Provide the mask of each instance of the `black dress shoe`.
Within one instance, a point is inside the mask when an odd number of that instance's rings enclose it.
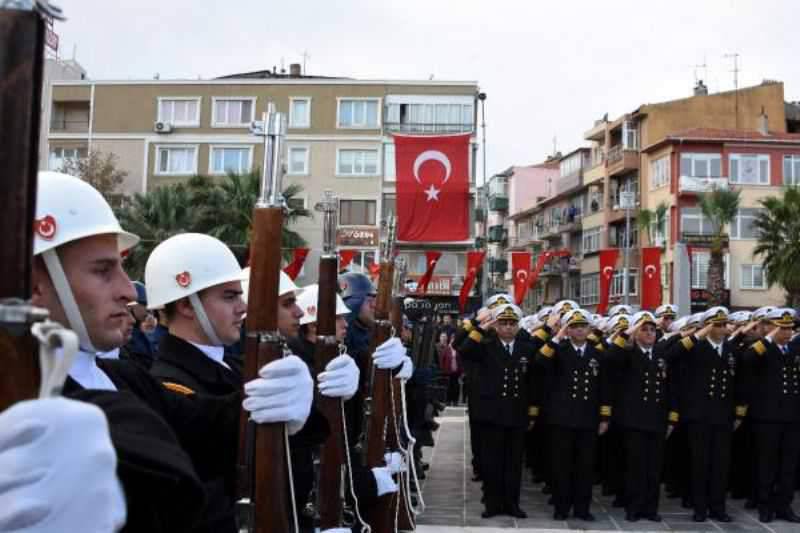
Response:
[[[773,519],[773,515],[771,511],[763,509],[760,509],[758,515],[759,513],[759,522],[763,523],[767,523],[772,522]]]
[[[647,520],[654,522],[662,522],[662,516],[657,513],[651,513],[644,516]]]
[[[493,510],[491,511],[487,509],[481,514],[482,518],[486,519],[494,517],[500,515],[500,513]]]
[[[749,510],[756,509],[757,505],[754,499],[747,499],[744,504],[744,508]]]
[[[568,517],[566,513],[559,512],[555,512],[553,516],[553,520],[563,521],[567,520]]]
[[[794,511],[790,508],[778,512],[774,515],[777,519],[793,523],[800,523],[800,516],[794,513]]]
[[[693,521],[696,522],[705,522],[707,519],[707,514],[704,512],[695,512],[693,515]]]
[[[518,506],[511,506],[508,510],[507,514],[511,516],[516,518],[523,519],[527,518],[527,514]]]
[[[585,513],[575,514],[574,517],[584,521],[591,522],[593,522],[597,519],[591,513],[587,512]]]
[[[633,512],[627,512],[625,516],[625,520],[631,522],[637,522],[639,519],[639,515]]]
[[[713,512],[709,515],[711,519],[720,522],[727,523],[732,522],[732,517],[724,511],[719,512]]]

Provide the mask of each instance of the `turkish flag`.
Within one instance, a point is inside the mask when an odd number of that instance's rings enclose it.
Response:
[[[473,286],[478,273],[480,271],[486,252],[484,251],[472,251],[467,253],[467,269],[464,281],[459,296],[459,306],[463,313],[469,294]]]
[[[397,239],[401,241],[462,241],[469,238],[469,147],[470,133],[446,136],[413,136],[395,135],[397,210]]]
[[[514,295],[516,304],[521,305],[529,286],[529,280],[532,254],[529,252],[512,252],[512,270],[514,286]]]
[[[418,279],[417,292],[423,294],[427,292],[428,285],[430,282],[436,265],[442,254],[437,251],[426,251],[426,264],[427,266],[426,271],[422,277]]]
[[[658,247],[647,247],[641,249],[641,259],[642,263],[641,274],[641,308],[644,310],[653,310],[661,305],[662,293],[660,266],[661,249]]]
[[[352,261],[357,251],[355,250],[339,250],[339,270],[340,272],[346,269]]]
[[[609,300],[609,295],[614,273],[616,263],[619,253],[618,248],[600,250],[599,255],[600,272],[599,283],[600,287],[599,302],[596,310],[598,314],[604,314],[608,308]]]
[[[537,262],[530,278],[529,288],[533,288],[538,280],[538,278],[545,264],[554,257],[562,257],[572,255],[568,250],[547,250],[538,256]]]
[[[282,270],[293,280],[299,275],[309,251],[307,248],[295,248],[293,251],[293,261]]]

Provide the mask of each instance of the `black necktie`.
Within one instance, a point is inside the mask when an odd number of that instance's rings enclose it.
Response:
[[[582,358],[583,354],[583,349],[579,348],[577,350],[577,356],[580,358]]]
[[[505,350],[508,355],[511,355],[511,351],[510,344],[505,344]]]

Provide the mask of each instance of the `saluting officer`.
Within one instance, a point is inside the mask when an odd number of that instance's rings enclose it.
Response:
[[[656,318],[645,310],[633,315],[631,328],[618,334],[608,352],[608,362],[618,368],[616,373],[620,378],[612,423],[622,429],[626,461],[625,476],[626,520],[634,522],[642,518],[657,522],[662,520],[658,512],[664,445],[669,407],[668,386],[668,374],[671,370],[664,356],[655,354]]]
[[[791,506],[800,450],[800,353],[788,348],[793,332],[795,313],[792,309],[778,308],[766,314],[773,328],[763,339],[755,342],[743,356],[752,377],[752,394],[750,398],[749,415],[752,419],[757,461],[756,469],[757,501],[760,522],[769,522],[776,518],[799,524],[800,519]]]
[[[605,366],[600,353],[587,340],[589,329],[589,314],[581,309],[574,309],[563,316],[558,333],[541,348],[536,356],[536,362],[546,368],[547,394],[545,401],[545,418],[550,425],[551,443],[550,451],[553,468],[553,499],[555,507],[554,520],[565,520],[571,507],[575,517],[587,521],[595,521],[594,516],[589,511],[594,470],[597,436],[606,432],[611,411],[611,407],[605,396],[607,386],[604,382]]]
[[[694,334],[683,338],[674,347],[670,355],[680,367],[677,379],[677,386],[681,411],[672,415],[671,420],[676,423],[680,418],[687,424],[691,466],[690,483],[694,510],[693,521],[704,522],[709,516],[720,522],[728,522],[732,520],[725,507],[730,461],[732,433],[740,425],[746,408],[736,403],[736,370],[737,363],[733,345],[727,341],[728,310],[718,305],[703,313],[703,328]]]
[[[523,314],[515,304],[505,304],[494,309],[490,318],[471,331],[461,347],[461,356],[472,363],[480,374],[479,391],[479,401],[475,402],[471,415],[482,424],[481,435],[481,470],[485,483],[485,510],[482,516],[487,518],[500,514],[507,514],[519,518],[526,518],[526,514],[519,506],[524,440],[524,435],[530,424],[531,389],[528,367],[536,348],[529,336],[519,331],[518,323]],[[495,329],[496,335],[484,335],[489,326]]]
[[[656,308],[654,315],[657,321],[656,338],[656,342],[660,341],[663,336],[671,331],[672,323],[676,320],[678,311],[677,306],[667,303],[669,304],[664,304]]]

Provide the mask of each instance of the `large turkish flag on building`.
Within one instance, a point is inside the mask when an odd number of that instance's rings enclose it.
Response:
[[[619,255],[619,249],[617,248],[599,250],[599,264],[600,268],[599,281],[599,302],[596,309],[598,314],[604,314],[608,308],[609,300],[609,294],[613,278],[616,262]]]
[[[661,305],[662,292],[660,268],[661,248],[657,247],[647,247],[641,249],[641,259],[642,263],[641,276],[641,308],[644,310],[654,310]]]
[[[401,241],[461,241],[469,239],[469,146],[470,134],[445,136],[394,136],[396,160],[397,192],[397,238]]]

